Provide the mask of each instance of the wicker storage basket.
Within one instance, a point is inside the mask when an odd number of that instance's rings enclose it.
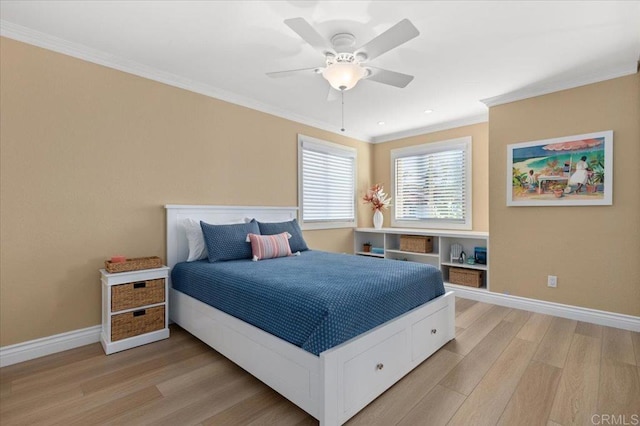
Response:
[[[165,301],[165,279],[150,280],[111,286],[111,311],[114,312],[152,304],[161,303]]]
[[[431,253],[433,250],[433,238],[429,236],[400,235],[400,250],[404,251],[420,253]]]
[[[483,271],[470,269],[456,268],[453,267],[449,269],[449,282],[455,284],[463,285],[477,288],[482,286]]]
[[[115,341],[163,329],[165,325],[165,306],[159,306],[118,314],[111,317],[111,341]]]
[[[124,262],[113,263],[109,260],[105,260],[105,269],[110,273],[125,272],[137,270],[149,269],[158,268],[163,266],[162,259],[159,257],[155,256],[151,257],[134,258],[128,259]]]

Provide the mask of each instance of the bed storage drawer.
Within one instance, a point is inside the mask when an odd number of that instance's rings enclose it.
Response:
[[[442,308],[425,318],[413,324],[412,329],[412,360],[414,360],[429,355],[446,343],[449,339],[446,327],[448,322],[447,317],[447,308]]]
[[[402,330],[378,344],[355,356],[344,363],[344,410],[346,411],[365,400],[370,400],[372,395],[377,395],[396,381],[398,374],[406,365],[409,361],[407,332]]]

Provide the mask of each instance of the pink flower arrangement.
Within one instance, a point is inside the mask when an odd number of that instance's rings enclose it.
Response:
[[[376,211],[377,210],[387,209],[391,202],[391,198],[387,196],[384,192],[384,187],[380,184],[376,184],[371,187],[363,197],[364,202],[372,204],[372,210]]]

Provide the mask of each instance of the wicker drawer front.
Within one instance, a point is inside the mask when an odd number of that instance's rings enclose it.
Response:
[[[114,315],[111,319],[111,341],[115,341],[163,329],[165,325],[165,306],[160,306]]]
[[[482,286],[482,271],[458,268],[450,268],[449,273],[449,282],[456,284],[468,286],[477,288]]]
[[[165,279],[150,280],[111,286],[111,310],[114,312],[164,302],[165,300]]]

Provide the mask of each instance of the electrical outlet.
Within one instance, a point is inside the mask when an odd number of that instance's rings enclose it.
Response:
[[[557,286],[557,276],[555,276],[549,275],[548,277],[547,286],[549,287],[556,288]]]

